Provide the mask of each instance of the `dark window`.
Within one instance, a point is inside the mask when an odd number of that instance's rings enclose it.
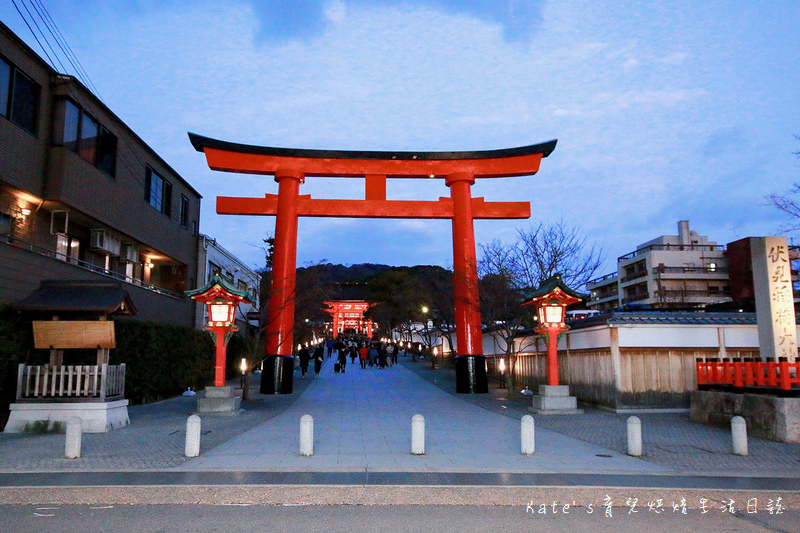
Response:
[[[189,219],[189,201],[187,197],[181,194],[180,215],[180,224],[184,227],[188,227]]]
[[[72,151],[77,152],[78,147],[80,120],[80,110],[76,105],[69,101],[65,101],[64,114],[64,123],[62,139],[62,144]]]
[[[10,214],[6,213],[0,212],[0,234],[10,234],[13,227],[13,218]]]
[[[99,131],[99,124],[89,116],[84,113],[81,120],[80,137],[78,144],[78,155],[86,161],[94,165],[96,160],[97,152],[97,142]]]
[[[114,134],[104,127],[101,127],[98,139],[96,167],[110,176],[115,176],[116,164],[117,138]]]
[[[54,143],[63,146],[76,153],[86,161],[110,176],[115,177],[116,163],[117,137],[89,115],[85,111],[69,100],[62,100],[58,108],[56,119],[56,126],[54,133]],[[57,129],[60,123],[62,130]]]
[[[168,216],[171,216],[171,207],[172,185],[156,172],[150,168],[147,169],[145,188],[145,200],[153,207]]]
[[[36,134],[36,125],[38,113],[39,95],[39,86],[18,70],[14,71],[14,83],[12,97],[10,118],[13,122],[32,134]]]
[[[0,116],[6,117],[8,112],[9,97],[10,93],[11,69],[10,65],[0,58]]]
[[[7,117],[14,123],[32,134],[36,133],[40,93],[40,86],[20,71],[4,60],[0,59],[0,115]]]

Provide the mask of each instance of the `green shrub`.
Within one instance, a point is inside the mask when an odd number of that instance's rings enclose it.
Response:
[[[202,389],[214,379],[214,343],[208,332],[171,325],[142,321],[120,319],[116,321],[116,348],[111,350],[110,355],[112,364],[126,363],[126,397],[134,403],[146,403],[177,395],[190,387],[194,390]]]
[[[32,364],[31,359],[33,355],[33,335],[30,320],[24,320],[19,313],[6,306],[0,306],[0,428],[4,425],[9,405],[15,401],[18,371],[18,367],[20,363]]]

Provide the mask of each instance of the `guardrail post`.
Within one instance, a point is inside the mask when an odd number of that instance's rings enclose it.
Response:
[[[187,418],[185,448],[185,456],[190,458],[199,456],[200,452],[201,426],[201,419],[198,415],[194,414]]]
[[[412,428],[411,449],[411,453],[415,455],[425,455],[425,420],[422,414],[417,414],[412,417]]]
[[[746,426],[746,422],[744,418],[740,416],[734,416],[731,420],[731,427],[733,446],[733,454],[744,456],[748,455],[747,431]]]
[[[535,433],[534,418],[530,415],[524,415],[521,420],[521,453],[524,455],[533,455],[535,452]]]
[[[308,414],[301,416],[300,425],[300,456],[313,456],[314,426],[314,421],[312,416]]]
[[[16,399],[19,400],[23,398],[22,394],[24,378],[26,364],[22,363],[18,366],[18,375],[17,384]]]
[[[630,416],[627,420],[627,453],[631,456],[638,457],[642,455],[642,445],[641,426],[641,422],[639,418],[635,416]]]
[[[65,453],[65,457],[68,459],[75,459],[81,456],[82,424],[80,417],[71,417],[67,422],[66,430]]]
[[[780,388],[784,390],[788,390],[791,388],[790,379],[790,374],[788,358],[786,357],[779,357],[778,367],[779,371],[779,378]]]

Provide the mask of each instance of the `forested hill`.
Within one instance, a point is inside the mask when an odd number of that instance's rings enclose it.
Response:
[[[324,263],[307,267],[301,267],[297,269],[298,275],[311,274],[322,283],[357,282],[363,282],[393,267],[387,265],[366,263],[347,266],[339,264]]]

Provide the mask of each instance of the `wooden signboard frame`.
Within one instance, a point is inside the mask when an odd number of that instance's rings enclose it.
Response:
[[[33,321],[33,328],[35,348],[48,349],[108,349],[115,348],[115,330],[113,321]]]

